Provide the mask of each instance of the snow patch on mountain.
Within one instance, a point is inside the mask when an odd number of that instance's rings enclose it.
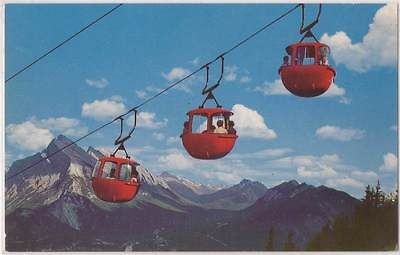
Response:
[[[184,185],[195,193],[199,195],[208,194],[215,192],[222,189],[222,187],[219,187],[211,185],[206,185],[192,181],[183,177],[173,175],[167,172],[164,172],[159,176],[168,183],[169,182],[176,182],[180,183]]]
[[[104,156],[104,154],[98,150],[94,148],[91,146],[89,146],[87,150],[87,153],[91,156],[97,160],[102,157]]]
[[[141,167],[140,166],[136,168],[139,174],[140,180],[140,181],[144,182],[150,185],[155,186],[159,185],[164,188],[167,189],[169,189],[170,188],[166,182],[161,178],[151,173],[147,168]]]
[[[17,185],[15,184],[13,184],[10,188],[6,190],[6,200],[12,200],[16,198],[17,198],[18,192]]]
[[[78,164],[72,163],[71,163],[68,169],[68,174],[72,177],[78,177],[85,178],[85,176],[82,169],[82,166]]]
[[[59,180],[60,178],[60,173],[53,173],[55,174],[39,175],[35,175],[28,177],[30,178],[24,179],[27,184],[24,189],[28,189],[30,188],[34,190],[36,192],[42,192],[46,190],[55,184],[55,182]]]

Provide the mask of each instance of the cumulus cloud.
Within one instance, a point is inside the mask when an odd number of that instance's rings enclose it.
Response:
[[[310,166],[301,166],[297,168],[297,172],[299,176],[309,178],[323,178],[332,177],[337,175],[337,173],[333,168],[323,164],[317,163],[314,164]]]
[[[274,149],[266,149],[258,151],[251,153],[246,153],[234,154],[230,156],[233,158],[253,158],[257,159],[274,158],[281,157],[286,155],[291,152],[292,152],[292,149],[288,148],[276,148]]]
[[[243,178],[239,175],[235,173],[231,172],[212,171],[204,171],[202,174],[202,176],[208,179],[218,180],[224,182],[222,183],[230,184],[234,184],[240,182]]]
[[[87,85],[98,88],[103,88],[107,86],[109,82],[108,81],[108,80],[104,78],[99,78],[101,79],[86,79],[85,81]]]
[[[280,157],[285,155],[291,152],[292,152],[292,150],[288,148],[278,148],[274,149],[267,149],[256,152],[255,155],[259,156],[270,157],[268,158],[276,157]]]
[[[249,71],[245,69],[239,67],[235,65],[231,66],[226,66],[224,72],[224,80],[228,82],[232,82],[237,81],[242,84],[247,83],[251,81],[251,79],[249,75]]]
[[[11,124],[7,125],[6,130],[7,141],[12,145],[23,150],[36,151],[40,150],[46,147],[54,137],[50,130],[36,126],[35,124],[30,121],[28,121],[18,124]]]
[[[234,81],[236,80],[238,75],[237,73],[239,68],[236,66],[228,66],[226,67],[225,68],[225,72],[224,79],[227,81]]]
[[[332,83],[330,87],[325,93],[320,96],[323,97],[343,97],[346,93],[345,89],[342,87],[341,87],[334,83]]]
[[[165,135],[162,133],[154,132],[152,135],[156,140],[161,141],[165,139]]]
[[[392,153],[386,153],[383,157],[383,163],[379,168],[379,170],[384,171],[396,171],[397,169],[398,160],[397,156]]]
[[[46,119],[38,119],[34,116],[22,123],[16,124],[9,124],[6,128],[7,141],[14,146],[24,150],[36,151],[45,148],[55,135],[53,134],[62,134],[71,137],[78,137],[84,135],[88,132],[88,128],[82,125],[78,119],[63,117],[53,117]]]
[[[137,90],[139,91],[135,91],[136,96],[140,99],[144,99],[147,98],[147,92],[142,90]]]
[[[251,80],[252,79],[248,76],[242,76],[239,81],[241,83],[249,83]]]
[[[359,189],[364,187],[364,184],[361,182],[352,178],[348,177],[342,177],[344,178],[329,179],[326,181],[326,185],[331,187],[340,188],[346,187],[355,188]]]
[[[71,118],[61,117],[57,118],[51,118],[40,120],[40,124],[41,123],[51,129],[59,130],[63,130],[79,125],[79,120]]]
[[[144,99],[146,98],[151,94],[159,93],[162,89],[152,86],[146,86],[143,90],[139,90],[135,91],[136,96],[140,99]]]
[[[233,114],[232,119],[235,123],[235,128],[237,129],[238,133],[241,137],[257,138],[269,140],[278,137],[274,130],[270,129],[265,122],[264,118],[256,111],[246,107],[246,106],[239,104],[235,104],[232,109]]]
[[[137,127],[139,127],[151,129],[158,129],[166,126],[168,121],[169,120],[165,118],[161,121],[157,121],[156,116],[156,114],[152,112],[139,112],[137,116]],[[132,116],[128,118],[128,123],[131,125],[135,124],[134,123],[134,116]]]
[[[317,170],[322,169],[326,166],[334,169],[338,168],[341,169],[349,167],[342,165],[342,161],[337,154],[325,154],[321,156],[307,155],[301,155],[289,157],[285,157],[271,160],[268,163],[268,167],[273,168],[295,168],[297,169],[301,167],[312,168]],[[306,170],[308,169],[303,169]]]
[[[323,34],[320,41],[329,45],[332,51],[333,58],[337,64],[344,64],[348,69],[360,72],[364,72],[376,66],[395,66],[397,62],[397,34],[397,5],[394,3],[388,3],[377,11],[369,28],[368,32],[364,36],[361,42],[353,43],[350,37],[343,31],[336,32],[334,35]]]
[[[194,58],[193,60],[189,61],[189,63],[195,66],[198,66],[200,61],[200,58],[198,57]]]
[[[78,137],[84,135],[88,132],[88,128],[84,126],[81,125],[79,120],[78,119],[62,117],[37,120],[34,117],[30,119],[36,125],[42,128],[46,128],[58,133],[61,133],[67,136],[72,137]]]
[[[317,136],[322,139],[328,139],[342,141],[346,141],[357,140],[362,139],[365,135],[366,131],[364,130],[349,128],[342,128],[334,126],[328,125],[326,125],[321,127],[316,130],[316,136]]]
[[[159,157],[158,162],[160,163],[166,168],[174,170],[184,170],[193,168],[193,163],[191,159],[179,152],[172,152],[170,153]]]
[[[166,73],[162,73],[162,75],[167,81],[172,82],[177,81],[184,78],[186,76],[190,74],[190,71],[187,69],[180,67],[173,67],[170,72]]]
[[[169,137],[166,139],[166,143],[169,145],[177,143],[180,141],[180,137],[176,136],[177,137]]]
[[[371,171],[364,171],[354,170],[356,171],[352,171],[350,175],[355,179],[365,182],[370,183],[375,183],[378,179],[379,178],[377,174],[375,172]]]
[[[284,86],[281,80],[282,79],[276,79],[275,81],[271,82],[266,81],[260,86],[255,86],[257,87],[253,90],[261,92],[265,95],[291,95],[291,94]]]
[[[98,120],[105,120],[113,118],[125,112],[126,108],[124,104],[121,99],[122,98],[116,97],[110,97],[112,98],[101,100],[96,100],[92,102],[89,103],[85,102],[82,106],[82,113],[81,111],[82,116],[89,117]]]

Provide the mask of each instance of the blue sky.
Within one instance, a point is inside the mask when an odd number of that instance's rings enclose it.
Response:
[[[397,41],[396,5],[350,4],[326,4],[314,33],[331,47],[330,63],[337,71],[335,82],[324,96],[316,98],[300,98],[289,94],[282,86],[277,72],[286,46],[299,40],[300,9],[296,11],[227,56],[225,78],[215,94],[223,106],[234,110],[240,138],[233,151],[223,159],[214,161],[203,161],[190,158],[183,149],[179,137],[187,111],[198,106],[202,100],[201,93],[204,72],[140,109],[139,127],[127,145],[133,157],[156,173],[166,171],[204,183],[230,185],[244,178],[261,181],[269,187],[286,180],[294,179],[316,185],[325,185],[343,190],[359,197],[366,184],[381,180],[384,190],[393,191],[397,184]],[[10,165],[13,160],[30,155],[43,149],[52,138],[62,133],[74,139],[108,121],[130,107],[136,105],[177,79],[197,68],[293,6],[280,4],[224,5],[155,5],[127,4],[25,72],[6,84],[5,94],[6,130],[6,164]],[[7,4],[6,9],[6,77],[114,6],[98,4],[74,5],[56,4],[17,5]],[[119,131],[118,125],[112,125],[79,143],[84,147],[91,145],[106,151],[112,149],[113,140]],[[211,79],[218,77],[219,65],[212,65]],[[308,5],[308,19],[312,19],[312,12],[317,10],[315,5]]]

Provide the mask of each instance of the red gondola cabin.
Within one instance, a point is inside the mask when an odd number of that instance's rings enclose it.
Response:
[[[287,56],[284,57],[283,64],[278,70],[284,85],[289,91],[295,95],[303,97],[313,97],[321,95],[328,90],[336,74],[335,70],[328,65],[328,58],[330,51],[328,45],[317,42],[301,42],[290,45],[286,48]]]
[[[138,173],[136,167],[138,163],[128,158],[122,158],[110,156],[111,157],[103,157],[99,159],[93,171],[92,178],[92,186],[95,193],[98,198],[105,201],[118,203],[119,202],[126,202],[132,200],[138,192],[140,186]]]
[[[216,159],[221,158],[228,154],[234,147],[237,137],[236,132],[233,128],[233,125],[229,127],[229,123],[234,123],[228,119],[234,114],[232,112],[221,108],[198,108],[187,113],[189,120],[184,125],[184,129],[181,136],[183,145],[189,154],[193,157],[199,159]],[[221,125],[217,127],[217,122]]]

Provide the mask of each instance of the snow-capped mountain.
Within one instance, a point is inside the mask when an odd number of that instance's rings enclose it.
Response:
[[[259,250],[263,248],[268,227],[274,224],[279,226],[276,233],[277,247],[281,246],[287,232],[291,229],[296,230],[295,240],[300,245],[337,214],[351,211],[358,201],[345,193],[324,187],[317,187],[292,181],[268,189],[261,183],[248,180],[244,180],[232,187],[218,188],[201,184],[165,173],[158,176],[143,166],[138,167],[141,184],[139,193],[134,200],[125,203],[115,204],[99,200],[92,191],[90,179],[92,170],[98,158],[102,156],[101,152],[91,147],[86,151],[76,145],[71,145],[48,159],[43,159],[71,143],[67,137],[60,135],[50,143],[46,149],[31,156],[14,162],[6,175],[6,249],[12,251],[77,251],[81,251],[160,250]],[[22,171],[25,171],[16,177],[8,178]]]
[[[91,146],[89,146],[87,150],[87,153],[91,156],[97,160],[104,155],[103,154],[101,151],[100,151],[96,149]]]
[[[90,176],[96,160],[85,152],[84,150],[75,144],[69,147],[64,149],[49,159],[45,159],[46,155],[50,155],[70,144],[70,140],[64,136],[60,135],[49,144],[47,148],[42,151],[24,159],[18,160],[13,163],[6,175],[6,213],[13,211],[16,207],[32,208],[50,204],[60,198],[63,194],[70,193],[76,193],[82,196],[92,198],[94,195],[90,187]],[[12,176],[22,171],[24,172],[8,180],[9,176]]]
[[[258,199],[263,196],[268,189],[262,183],[245,179],[240,182],[240,183],[228,188],[219,190],[217,192],[200,196],[198,201],[204,206],[208,208],[219,209],[240,210],[245,208],[251,205]]]
[[[206,185],[192,181],[188,179],[178,176],[173,175],[167,172],[163,172],[160,176],[171,188],[181,195],[188,198],[193,198],[199,195],[200,195],[213,193],[223,188],[220,186]]]

